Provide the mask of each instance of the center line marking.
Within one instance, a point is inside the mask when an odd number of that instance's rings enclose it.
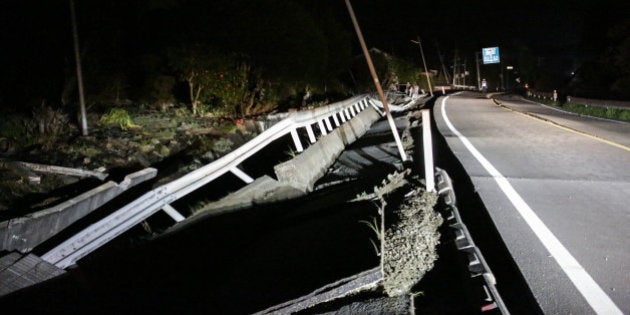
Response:
[[[446,112],[446,100],[451,96],[446,96],[441,103],[441,110],[442,116],[449,129],[454,133],[470,152],[484,168],[494,179],[503,192],[526,222],[534,233],[572,282],[588,303],[597,314],[623,314],[617,306],[556,237],[516,191],[506,178],[478,151],[467,138],[460,133],[452,124],[448,118]]]

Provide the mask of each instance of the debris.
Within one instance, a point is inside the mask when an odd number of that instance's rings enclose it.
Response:
[[[100,180],[104,180],[109,174],[97,171],[91,171],[77,168],[73,168],[58,166],[40,164],[34,163],[14,161],[15,162],[8,162],[5,164],[13,165],[17,168],[24,170],[29,170],[38,173],[48,173],[64,175],[78,177],[94,177]],[[29,182],[31,178],[29,174]],[[38,176],[33,176],[38,178]]]

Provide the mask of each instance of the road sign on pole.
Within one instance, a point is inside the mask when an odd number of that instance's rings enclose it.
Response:
[[[483,64],[489,64],[500,63],[499,51],[499,47],[490,47],[488,48],[483,48],[482,51],[483,60]]]

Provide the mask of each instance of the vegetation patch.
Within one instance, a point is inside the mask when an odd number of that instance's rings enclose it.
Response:
[[[592,116],[619,120],[630,121],[630,110],[623,109],[617,108],[611,108],[591,106],[573,103],[567,102],[558,107],[578,114]]]
[[[125,109],[117,108],[113,108],[107,113],[101,116],[100,122],[107,125],[118,125],[121,130],[126,130],[130,128],[136,128],[141,127],[134,124],[129,114]]]
[[[564,102],[564,103],[551,100],[532,98],[528,98],[529,100],[544,104],[581,115],[597,117],[618,120],[626,121],[630,121],[630,109],[612,108],[603,107],[595,106],[591,106],[569,102]]]
[[[383,269],[383,289],[388,296],[392,297],[410,294],[412,289],[433,266],[438,257],[436,252],[440,236],[438,229],[443,224],[443,219],[434,208],[437,203],[438,197],[437,193],[427,192],[418,180],[408,181],[410,170],[406,170],[400,173],[389,174],[380,187],[375,187],[372,194],[363,193],[354,200],[373,200],[379,209],[380,214],[384,213],[387,204],[386,197],[404,187],[411,187],[412,191],[406,194],[404,202],[394,210],[392,214],[386,215],[386,224],[382,224],[382,219],[373,218],[372,221],[360,221],[371,229],[380,243],[380,250],[373,238],[370,240],[381,258],[381,262]]]

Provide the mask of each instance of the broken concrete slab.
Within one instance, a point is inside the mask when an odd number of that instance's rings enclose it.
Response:
[[[293,313],[310,308],[316,305],[324,303],[360,292],[376,288],[382,280],[382,273],[380,267],[377,267],[350,277],[335,282],[316,290],[310,294],[306,295],[294,300],[277,305],[254,314],[288,314]]]
[[[70,225],[132,187],[156,176],[157,170],[153,168],[149,168],[127,175],[120,184],[110,181],[58,205],[21,217],[16,218],[0,223],[0,250],[17,250],[23,253],[28,253],[36,246],[42,243]]]
[[[109,174],[97,171],[91,171],[78,168],[72,168],[52,165],[48,165],[26,162],[17,161],[12,163],[31,170],[38,173],[50,173],[83,178],[84,177],[94,177],[100,180],[104,180]]]
[[[283,184],[266,175],[256,179],[256,180],[239,190],[230,194],[224,198],[206,205],[195,212],[195,215],[217,215],[250,207],[257,204],[265,204],[299,197],[304,195],[305,193],[289,185]]]
[[[301,153],[294,158],[286,162],[278,164],[273,168],[279,181],[292,186],[304,192],[308,192],[312,191],[314,183],[323,176],[328,169],[346,147],[367,132],[371,125],[381,117],[372,107],[369,107],[356,116],[347,123],[334,130]]]
[[[31,254],[24,256],[13,251],[12,253],[0,258],[0,296],[16,291],[58,276],[66,272],[60,269],[36,256]]]

